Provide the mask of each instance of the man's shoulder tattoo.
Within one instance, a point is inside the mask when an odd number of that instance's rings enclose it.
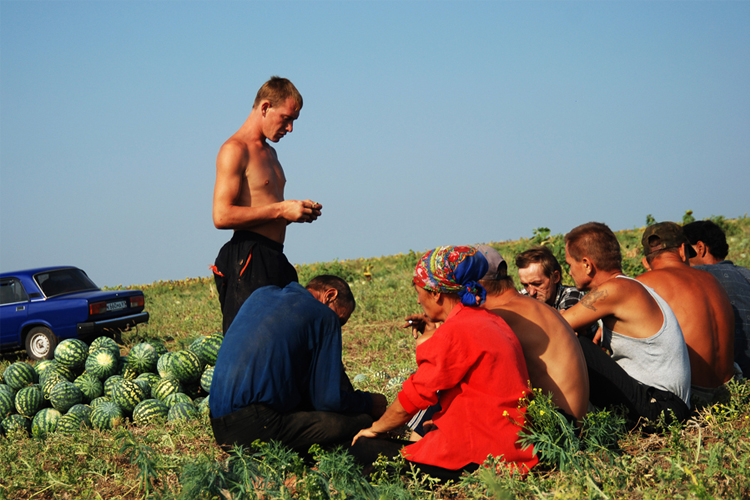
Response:
[[[599,290],[595,289],[588,293],[581,299],[580,304],[589,309],[593,311],[597,310],[594,304],[598,301],[603,299],[607,297],[607,290]]]

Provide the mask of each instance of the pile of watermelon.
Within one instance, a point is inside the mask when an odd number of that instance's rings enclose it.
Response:
[[[188,349],[170,352],[160,342],[143,342],[132,347],[127,356],[121,356],[120,346],[109,337],[99,337],[89,345],[78,339],[65,339],[56,347],[53,360],[42,360],[33,365],[23,362],[16,362],[7,367],[0,376],[0,431],[6,434],[22,429],[41,439],[51,432],[71,433],[85,426],[103,430],[121,425],[127,418],[136,425],[187,420],[208,412],[208,399],[214,366],[223,337],[219,332],[195,340]]]

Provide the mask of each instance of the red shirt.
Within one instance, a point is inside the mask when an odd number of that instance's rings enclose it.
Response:
[[[521,347],[514,333],[502,318],[486,310],[459,304],[451,311],[443,325],[436,330],[432,337],[418,346],[416,352],[418,370],[404,384],[398,398],[405,410],[411,414],[435,404],[439,397],[442,409],[432,418],[436,428],[412,445],[406,446],[402,452],[406,459],[416,462],[456,470],[470,463],[482,464],[490,453],[495,457],[503,456],[508,465],[517,464],[529,469],[539,461],[530,448],[523,450],[516,443],[521,426],[525,421],[525,408],[519,409],[519,401],[529,391],[528,374]]]

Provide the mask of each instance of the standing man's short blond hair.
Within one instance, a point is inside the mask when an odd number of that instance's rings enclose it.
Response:
[[[303,100],[301,95],[295,86],[288,79],[276,76],[272,76],[268,81],[263,84],[257,93],[253,106],[254,109],[264,100],[268,100],[272,107],[276,107],[287,100],[288,98],[292,98],[298,105],[300,111],[303,105]]]

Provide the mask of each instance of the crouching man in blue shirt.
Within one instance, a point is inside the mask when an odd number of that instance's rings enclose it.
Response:
[[[255,440],[278,441],[304,455],[312,444],[329,445],[348,443],[359,430],[368,427],[384,413],[388,400],[382,395],[354,390],[343,369],[341,328],[351,316],[356,304],[350,289],[345,281],[335,276],[323,275],[312,279],[305,289],[295,281],[283,288],[268,286],[258,289],[245,301],[226,334],[216,361],[210,393],[211,426],[217,443],[226,449],[236,444],[249,448]]]

